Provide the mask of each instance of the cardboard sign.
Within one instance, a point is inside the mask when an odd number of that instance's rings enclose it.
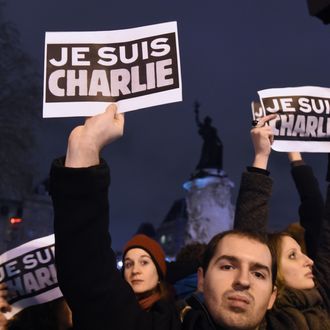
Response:
[[[54,257],[55,257],[54,248],[54,235],[50,235],[45,237],[34,240],[6,252],[0,256],[0,282],[6,283],[8,288],[9,293],[8,301],[12,307],[12,311],[4,314],[8,319],[26,307],[47,302],[59,298],[63,296],[58,286]]]
[[[46,32],[45,42],[43,117],[91,116],[103,112],[108,104],[112,102],[117,102],[119,112],[125,112],[172,102],[182,101],[182,93],[179,48],[176,21],[124,30],[110,31],[82,32]]]
[[[272,148],[277,151],[290,152],[288,151],[311,152],[330,152],[330,88],[307,86],[305,87],[286,88],[274,89],[267,89],[258,92],[263,110],[263,115],[274,114],[278,114],[277,118],[268,123],[273,128],[274,134],[274,141]]]

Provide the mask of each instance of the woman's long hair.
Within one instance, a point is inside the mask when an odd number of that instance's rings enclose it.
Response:
[[[290,233],[283,231],[285,232],[281,232],[273,233],[269,234],[269,246],[273,253],[276,257],[277,265],[277,273],[275,285],[276,285],[278,293],[278,298],[282,296],[281,295],[286,287],[283,274],[282,271],[281,262],[280,262],[282,250],[282,241],[284,237],[289,237],[293,239],[295,239]]]

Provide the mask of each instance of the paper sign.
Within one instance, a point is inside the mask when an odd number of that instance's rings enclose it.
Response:
[[[260,102],[254,101],[251,102],[251,107],[253,120],[257,120],[264,116],[265,116],[264,111],[262,107]]]
[[[4,314],[8,319],[26,307],[47,302],[59,298],[63,296],[58,286],[57,277],[55,266],[54,239],[54,235],[50,235],[29,242],[6,252],[0,256],[0,282],[6,283],[10,294],[8,298],[8,302],[12,307],[12,311]]]
[[[91,116],[103,112],[108,104],[112,102],[117,102],[119,113],[173,102],[182,101],[181,75],[177,26],[176,21],[124,30],[87,32],[46,32],[45,41],[43,117]]]
[[[288,151],[311,152],[330,152],[330,88],[326,88],[309,86],[303,87],[269,89],[263,90],[258,92],[263,110],[264,115],[273,114],[278,114],[277,118],[269,122],[274,132],[274,141],[272,148],[277,151],[290,152]]]

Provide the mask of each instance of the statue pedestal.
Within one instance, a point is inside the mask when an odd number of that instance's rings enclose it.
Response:
[[[188,192],[186,198],[188,217],[188,221],[186,226],[185,239],[185,244],[195,241],[207,243],[216,234],[223,231],[229,230],[233,228],[234,212],[234,207],[231,202],[231,189],[235,185],[225,174],[223,170],[219,171],[216,169],[203,169],[203,177],[197,176],[183,185]]]

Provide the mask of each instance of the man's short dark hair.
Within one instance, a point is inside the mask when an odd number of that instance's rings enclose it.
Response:
[[[255,231],[243,230],[234,229],[232,230],[224,231],[214,236],[207,245],[203,255],[202,262],[202,267],[204,275],[206,274],[209,264],[211,260],[214,256],[216,252],[217,247],[220,241],[225,237],[229,235],[233,235],[253,240],[263,244],[267,246],[270,252],[272,261],[271,263],[272,281],[273,285],[275,284],[277,271],[277,265],[276,256],[274,250],[270,247],[267,233]]]

